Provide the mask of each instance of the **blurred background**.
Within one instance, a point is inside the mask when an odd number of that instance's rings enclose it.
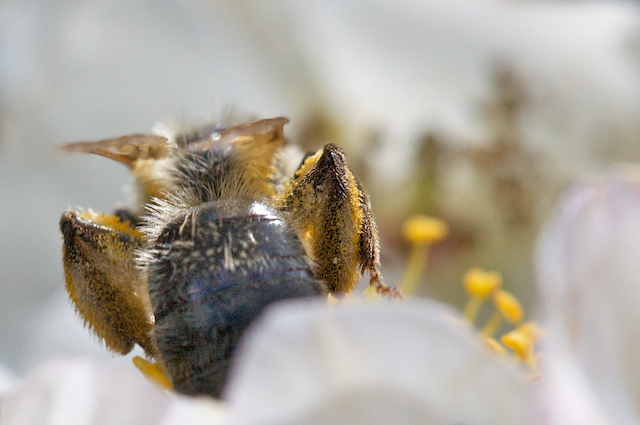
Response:
[[[107,212],[131,198],[127,168],[101,157],[60,155],[55,146],[63,142],[96,139],[149,131],[159,122],[179,124],[215,120],[231,112],[262,117],[289,116],[287,135],[312,151],[331,141],[344,147],[351,167],[369,191],[382,236],[383,268],[388,283],[394,284],[403,272],[407,249],[400,230],[403,219],[420,212],[444,219],[452,229],[449,237],[432,249],[428,272],[418,293],[461,307],[465,301],[460,284],[464,271],[473,265],[502,272],[506,286],[535,314],[536,293],[531,254],[539,227],[559,191],[572,179],[640,158],[640,10],[637,3],[492,0],[410,0],[392,1],[334,0],[314,3],[291,1],[174,1],[110,2],[1,0],[0,15],[0,364],[19,376],[48,358],[80,354],[110,356],[76,317],[64,291],[58,218],[65,209],[81,206]]]

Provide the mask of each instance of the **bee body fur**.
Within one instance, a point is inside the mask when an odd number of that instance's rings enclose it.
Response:
[[[208,393],[216,396],[220,394],[232,356],[241,335],[266,306],[279,300],[315,296],[323,293],[322,283],[314,277],[303,247],[293,231],[275,210],[262,203],[245,199],[231,199],[207,203],[187,210],[168,224],[149,251],[151,255],[148,265],[148,285],[155,318],[153,333],[155,343],[177,391],[188,394]]]

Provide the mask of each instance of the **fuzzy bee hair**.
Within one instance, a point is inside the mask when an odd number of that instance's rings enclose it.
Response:
[[[67,289],[73,303],[87,325],[115,351],[124,354],[138,343],[180,393],[220,395],[238,338],[268,304],[282,299],[308,297],[328,292],[342,294],[352,291],[362,273],[368,271],[371,285],[383,294],[398,294],[383,283],[379,269],[379,240],[367,194],[348,168],[342,150],[331,144],[304,159],[298,167],[291,167],[292,149],[282,133],[287,118],[272,118],[231,127],[211,125],[175,135],[132,135],[93,142],[81,142],[64,145],[63,150],[98,154],[127,164],[140,189],[139,206],[117,210],[113,215],[65,211],[59,224],[64,237],[63,260]]]

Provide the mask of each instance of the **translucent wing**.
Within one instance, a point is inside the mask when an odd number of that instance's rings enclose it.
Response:
[[[95,141],[84,141],[69,143],[60,146],[60,150],[67,152],[78,152],[95,154],[115,160],[131,167],[135,161],[145,159],[161,159],[169,156],[170,152],[168,139],[162,136],[142,134],[134,134],[120,137]]]

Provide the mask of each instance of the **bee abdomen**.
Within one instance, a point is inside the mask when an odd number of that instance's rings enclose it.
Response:
[[[207,394],[218,397],[225,383],[232,355],[242,334],[267,305],[280,300],[318,295],[323,292],[322,284],[312,276],[311,266],[301,243],[286,222],[271,208],[261,203],[248,200],[221,200],[190,209],[167,225],[152,250],[152,259],[149,264],[149,289],[155,317],[154,339],[177,391],[188,394]]]

